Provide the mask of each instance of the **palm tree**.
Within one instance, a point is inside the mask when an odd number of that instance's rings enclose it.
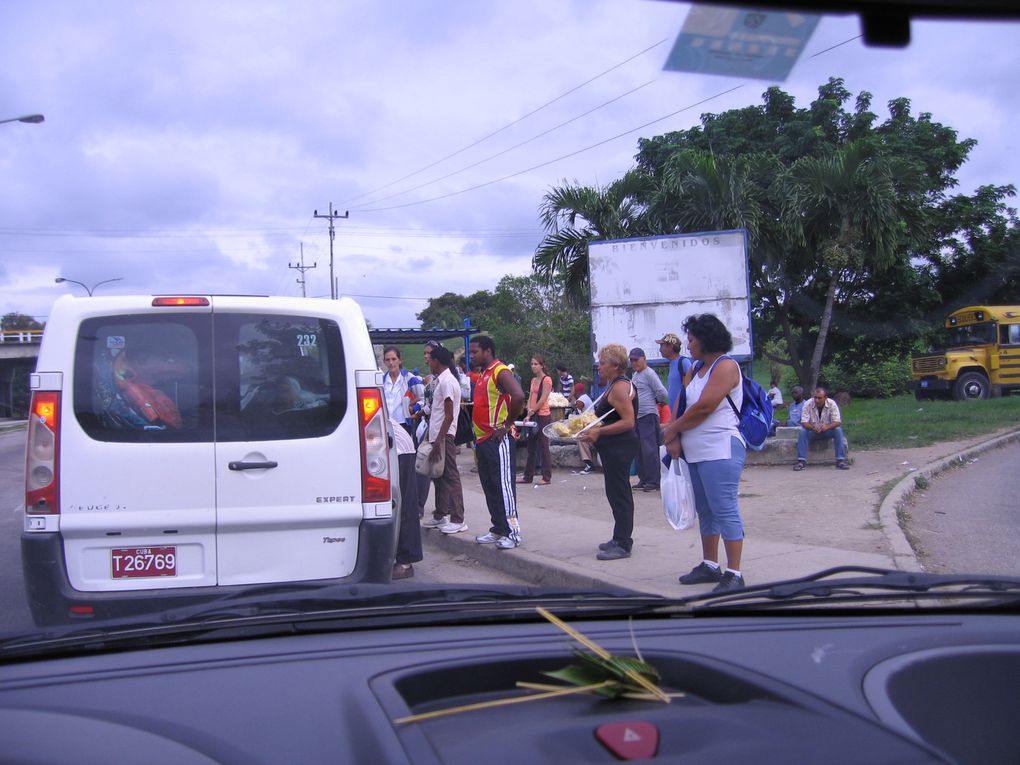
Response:
[[[625,238],[651,233],[645,218],[645,203],[651,184],[647,176],[635,169],[605,188],[570,184],[553,188],[544,196],[539,214],[547,233],[536,250],[532,263],[533,270],[547,285],[561,279],[566,296],[576,305],[587,305],[589,291],[588,242],[595,240]]]
[[[815,277],[827,280],[816,341],[806,380],[812,388],[816,385],[838,290],[857,274],[866,271],[878,273],[892,265],[906,237],[906,198],[915,190],[916,172],[906,164],[879,154],[874,144],[861,139],[848,144],[823,157],[805,157],[794,162],[782,180],[783,224],[790,238],[822,263]]]

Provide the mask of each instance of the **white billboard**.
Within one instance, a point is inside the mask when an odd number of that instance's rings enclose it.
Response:
[[[732,355],[740,361],[751,361],[753,353],[750,308],[750,292],[746,231],[738,230],[591,242],[588,246],[592,321],[594,349],[612,342],[642,348],[650,360],[661,358],[656,340],[670,331],[679,335],[686,351],[686,340],[680,328],[685,318],[693,314],[713,313],[726,325],[733,337]]]

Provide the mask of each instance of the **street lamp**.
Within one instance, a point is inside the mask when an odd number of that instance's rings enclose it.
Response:
[[[35,124],[42,123],[45,119],[43,114],[32,114],[13,118],[4,119],[0,120],[0,124],[13,122],[17,122]]]
[[[80,286],[84,288],[90,297],[93,296],[94,290],[98,288],[98,286],[109,283],[121,280],[124,278],[122,277],[118,277],[101,281],[95,284],[90,288],[83,283],[75,280],[62,277],[57,277],[54,282],[58,283],[69,282]]]

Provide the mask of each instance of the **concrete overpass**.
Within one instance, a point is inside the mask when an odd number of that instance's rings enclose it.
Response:
[[[43,330],[1,330],[0,335],[0,417],[15,417],[22,418],[27,415],[29,394],[28,381],[29,374],[34,370],[43,334]]]

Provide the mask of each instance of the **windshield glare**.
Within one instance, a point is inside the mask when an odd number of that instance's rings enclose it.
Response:
[[[869,46],[856,16],[732,10],[638,0],[248,3],[240,15],[226,2],[87,5],[65,1],[5,5],[0,31],[0,326],[0,603],[0,638],[72,629],[233,607],[319,610],[370,584],[364,606],[413,605],[418,588],[432,604],[581,592],[678,597],[802,577],[832,567],[1016,576],[1017,441],[983,452],[989,440],[1020,429],[1020,345],[1020,330],[1015,76],[1020,64],[1014,21],[914,20],[906,48]],[[944,330],[948,316],[969,306],[997,306],[997,320]],[[965,467],[938,475],[933,466],[949,457]],[[769,413],[771,422],[745,417],[745,402]]]

